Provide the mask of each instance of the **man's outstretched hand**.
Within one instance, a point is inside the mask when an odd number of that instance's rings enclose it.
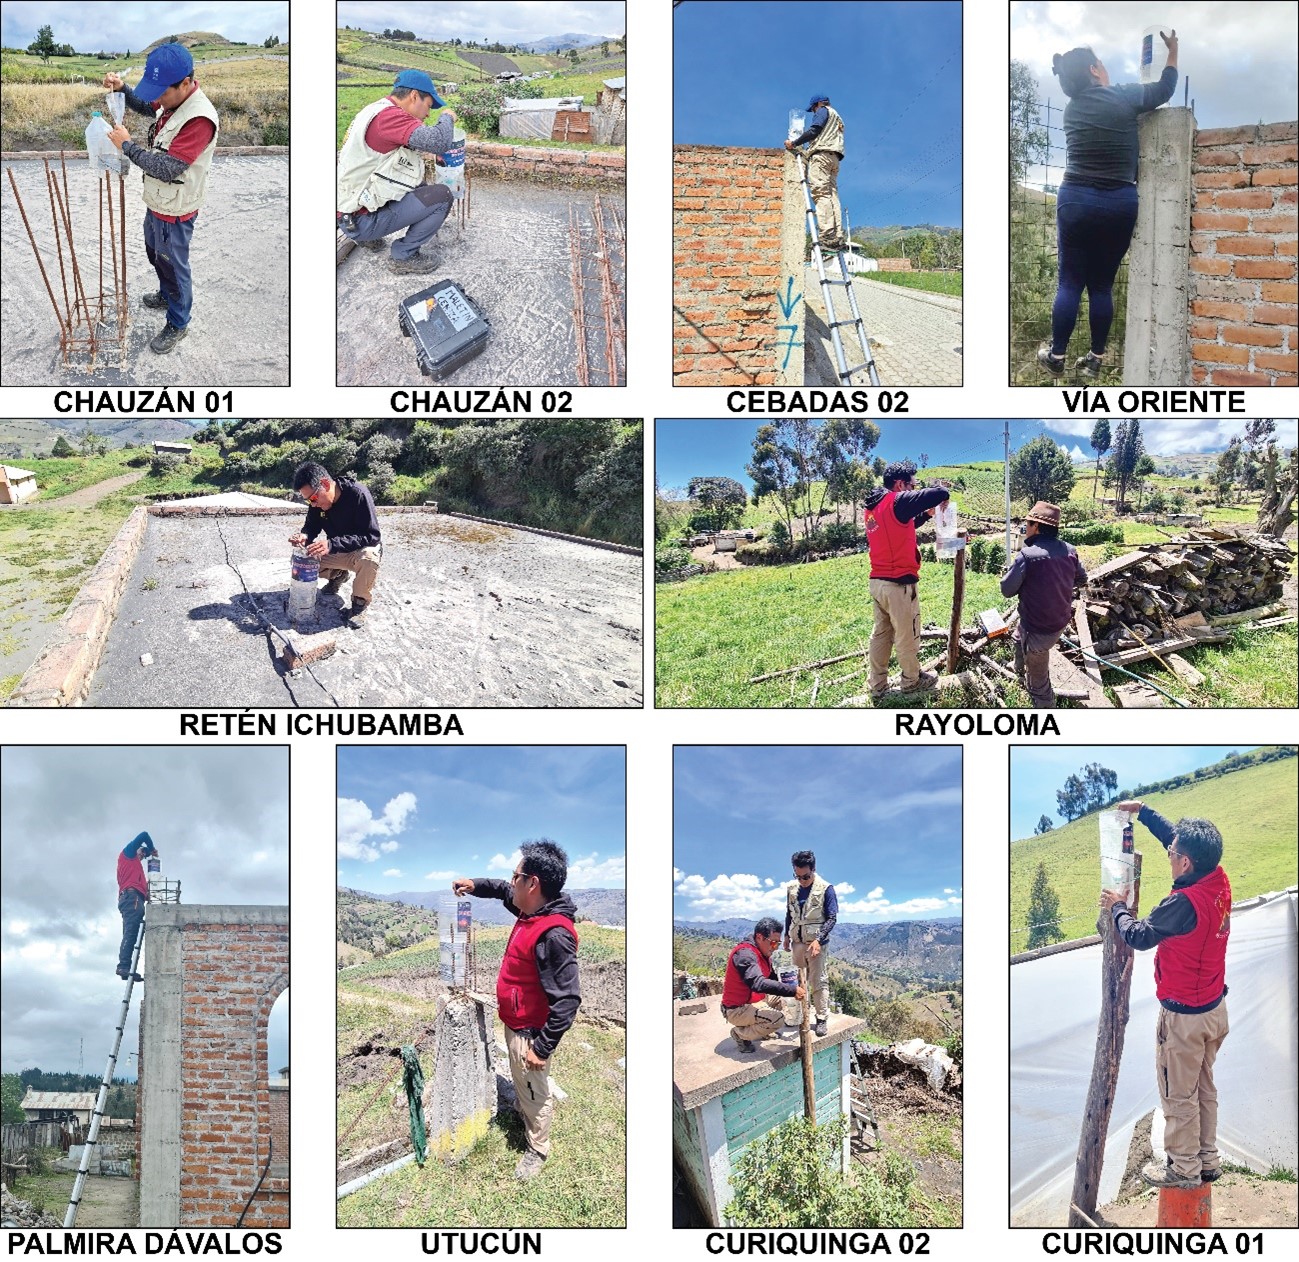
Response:
[[[458,895],[471,894],[474,889],[474,880],[467,878],[457,878],[452,881],[451,887],[453,892]]]

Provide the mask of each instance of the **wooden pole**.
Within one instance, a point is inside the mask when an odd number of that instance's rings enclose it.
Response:
[[[1068,1226],[1077,1229],[1087,1225],[1094,1219],[1104,1156],[1104,1147],[1111,1115],[1129,1015],[1133,951],[1116,932],[1111,913],[1102,909],[1097,922],[1097,930],[1102,940],[1102,980],[1101,1003],[1093,1067],[1086,1102],[1078,1149]],[[1138,915],[1141,856],[1139,852],[1133,855],[1133,894],[1129,905],[1134,916]]]
[[[816,1126],[816,1110],[809,1013],[809,1007],[811,996],[808,990],[808,974],[806,968],[799,968],[799,983],[804,989],[804,998],[801,1005],[800,1049],[801,1053],[803,1079],[805,1115],[812,1125]]]
[[[965,568],[965,547],[961,546],[956,553],[953,586],[952,612],[945,669],[947,674],[953,674],[958,670],[959,664]],[[964,532],[958,532],[958,536],[964,545]]]

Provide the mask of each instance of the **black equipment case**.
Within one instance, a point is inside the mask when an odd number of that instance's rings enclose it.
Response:
[[[402,334],[414,338],[418,365],[422,373],[440,381],[483,351],[488,339],[490,322],[475,301],[452,280],[444,279],[421,291],[402,300],[399,305],[399,322]]]

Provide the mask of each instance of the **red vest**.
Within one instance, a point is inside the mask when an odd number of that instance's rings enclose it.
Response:
[[[543,933],[555,927],[562,928],[571,934],[576,942],[578,937],[572,921],[565,915],[552,914],[516,920],[509,939],[498,975],[496,990],[499,1014],[504,1024],[512,1030],[539,1029],[544,1027],[550,1011],[549,1001],[541,985],[535,955],[536,945]]]
[[[1190,1007],[1201,1007],[1220,999],[1225,985],[1225,957],[1230,929],[1231,891],[1226,872],[1219,866],[1213,872],[1177,892],[1189,899],[1196,910],[1196,926],[1190,933],[1162,939],[1157,945],[1155,959],[1156,995],[1161,1000],[1168,1000]]]
[[[917,574],[919,566],[916,544],[916,529],[914,521],[900,523],[892,509],[897,493],[890,491],[868,513],[866,524],[871,560],[871,577],[892,579]]]
[[[728,1007],[738,1007],[759,1001],[762,997],[760,992],[751,991],[745,983],[733,961],[737,951],[748,950],[756,956],[761,970],[767,978],[774,978],[774,970],[769,958],[764,959],[760,950],[751,941],[738,943],[731,951],[726,966],[722,996],[722,1005]]]

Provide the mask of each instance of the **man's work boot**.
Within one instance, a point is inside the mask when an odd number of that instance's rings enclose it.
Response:
[[[355,245],[372,252],[377,252],[386,248],[386,241],[381,237],[368,240],[355,240]]]
[[[1144,1182],[1150,1186],[1158,1188],[1172,1188],[1191,1189],[1199,1187],[1201,1181],[1199,1177],[1189,1178],[1178,1175],[1172,1166],[1152,1161],[1146,1164],[1140,1172]]]
[[[1200,1177],[1201,1183],[1209,1183],[1216,1182],[1221,1176],[1223,1171],[1220,1167],[1211,1169],[1202,1169]]]
[[[354,596],[347,614],[347,620],[354,625],[359,624],[365,617],[371,602]]]
[[[116,975],[122,980],[129,980],[135,982],[143,982],[143,976],[137,973],[130,973],[121,969],[116,969]]]
[[[824,1037],[828,1034],[827,1020],[824,1018],[818,1018],[813,1025],[813,1032],[818,1037]]]
[[[388,266],[390,271],[397,274],[423,274],[435,270],[438,266],[438,260],[434,255],[419,252],[405,259],[389,258]]]
[[[516,1178],[522,1181],[529,1181],[542,1171],[546,1158],[530,1148],[519,1160],[515,1170]]]
[[[754,1042],[744,1038],[739,1034],[738,1030],[733,1027],[730,1032],[733,1040],[741,1052],[752,1052],[756,1049]]]
[[[168,323],[149,343],[151,350],[159,354],[165,354],[171,352],[179,342],[187,336],[188,328],[178,328]]]
[[[900,691],[904,693],[912,693],[930,690],[936,686],[938,677],[935,671],[921,671],[914,685],[901,687]]]
[[[161,290],[151,293],[147,293],[143,295],[141,299],[142,305],[150,309],[157,310],[162,310],[167,308],[167,301]]]
[[[333,570],[326,570],[321,573],[328,575],[328,580],[322,590],[326,595],[336,595],[345,583],[347,578],[347,571]]]

